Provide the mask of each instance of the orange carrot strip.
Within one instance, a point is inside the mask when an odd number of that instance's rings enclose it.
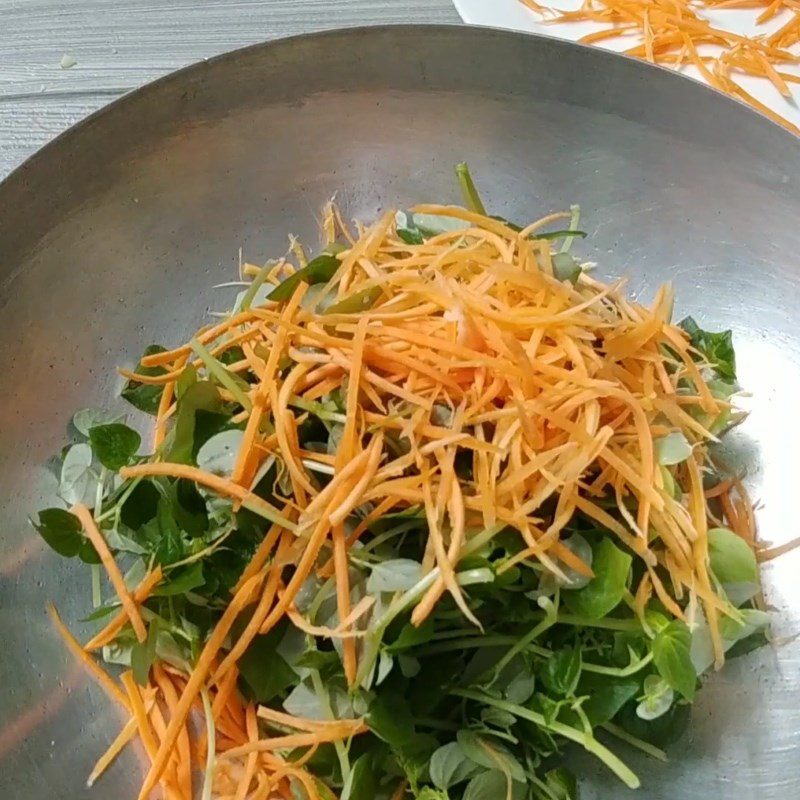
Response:
[[[72,507],[71,511],[80,521],[87,536],[92,543],[100,558],[103,565],[128,617],[139,642],[144,642],[147,637],[147,631],[138,608],[126,586],[121,572],[114,559],[103,535],[97,525],[89,509],[80,503]]]

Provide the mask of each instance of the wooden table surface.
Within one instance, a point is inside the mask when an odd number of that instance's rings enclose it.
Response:
[[[326,28],[401,22],[456,23],[459,19],[450,0],[0,0],[0,179],[41,146],[75,122],[124,93],[186,64],[255,42]]]

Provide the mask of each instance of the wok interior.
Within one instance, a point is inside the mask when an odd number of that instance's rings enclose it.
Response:
[[[797,535],[796,399],[800,394],[800,227],[800,143],[742,107],[686,80],[607,54],[541,38],[472,29],[412,27],[335,33],[257,47],[188,70],[128,98],[57,141],[0,186],[0,302],[4,322],[0,348],[0,480],[5,528],[0,544],[0,611],[4,692],[0,693],[0,787],[6,797],[81,797],[90,767],[119,729],[119,713],[64,652],[44,616],[45,601],[54,600],[78,633],[90,630],[78,621],[91,607],[91,587],[85,570],[46,551],[26,521],[32,510],[55,503],[56,481],[46,464],[62,445],[72,413],[83,406],[121,406],[114,366],[131,363],[149,342],[177,343],[211,311],[229,307],[233,290],[212,290],[214,284],[235,278],[239,254],[256,263],[285,250],[287,232],[315,243],[320,208],[334,193],[348,216],[369,219],[384,209],[426,201],[456,201],[452,165],[466,159],[492,212],[521,222],[580,202],[588,238],[575,248],[605,275],[629,276],[631,292],[645,299],[664,280],[675,283],[679,313],[691,313],[709,328],[733,327],[750,418],[728,443],[728,460],[747,469],[763,537],[780,544]],[[790,642],[731,663],[698,696],[691,735],[673,748],[668,766],[629,755],[645,786],[639,797],[782,798],[800,795],[800,642]],[[800,555],[794,554],[764,569],[768,600],[775,608],[779,637],[800,631]],[[95,798],[135,796],[142,766],[130,752],[92,792]],[[587,761],[586,798],[627,797],[615,780]]]

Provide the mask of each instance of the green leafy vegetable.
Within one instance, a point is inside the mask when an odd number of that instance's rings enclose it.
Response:
[[[376,764],[372,753],[365,753],[354,762],[353,767],[344,784],[340,800],[373,800],[377,796],[381,774]]]
[[[500,769],[502,773],[510,776],[513,781],[525,782],[525,771],[520,763],[505,745],[496,739],[480,735],[468,728],[458,731],[457,742],[464,754],[474,763],[488,769]]]
[[[69,506],[81,503],[91,507],[95,503],[97,477],[92,468],[93,460],[93,453],[89,444],[79,443],[67,449],[63,457],[59,485],[59,495]]]
[[[713,528],[708,531],[708,540],[709,556],[711,569],[718,580],[723,584],[750,583],[758,583],[758,568],[755,554],[749,545],[740,537],[728,529],[722,528]]]
[[[89,439],[93,451],[102,465],[115,472],[129,464],[137,452],[141,443],[141,436],[134,430],[121,423],[113,423],[94,427],[89,430]]]
[[[610,539],[603,537],[592,546],[593,557],[592,566],[595,576],[585,587],[577,591],[565,592],[563,596],[565,604],[575,614],[594,620],[600,619],[605,616],[619,604],[625,592],[632,562],[632,556],[619,549]]]
[[[84,436],[88,438],[90,429],[97,426],[125,421],[125,414],[100,409],[86,408],[75,413],[72,421],[75,428]]]
[[[726,401],[737,391],[731,333],[712,334],[685,320],[704,380],[726,411],[710,413],[696,402],[698,386],[659,333],[645,355],[653,390],[624,357],[606,365],[606,330],[637,322],[613,292],[600,294],[569,249],[579,236],[580,208],[572,206],[568,229],[530,233],[533,244],[519,241],[519,224],[459,220],[460,211],[433,214],[398,212],[385,239],[359,242],[366,248],[337,286],[346,246],[334,244],[274,288],[270,282],[276,262],[268,262],[239,294],[226,323],[191,338],[164,367],[136,367],[141,376],[163,376],[169,368],[175,395],[152,455],[140,455],[141,437],[118,413],[85,409],[73,417],[75,442],[62,451],[58,493],[68,506],[83,502],[92,512],[131,591],[160,568],[159,580],[138,603],[149,633],[141,643],[127,622],[101,652],[105,662],[127,668],[145,686],[157,661],[190,673],[224,618],[227,632],[196,700],[209,714],[218,666],[241,641],[232,679],[245,702],[261,705],[260,737],[293,736],[295,726],[267,709],[322,723],[341,721],[342,738],[278,751],[288,765],[302,760],[322,800],[509,800],[578,800],[578,781],[566,768],[565,746],[578,744],[632,789],[640,780],[614,750],[619,739],[656,758],[684,729],[698,680],[716,657],[702,604],[671,592],[669,552],[689,544],[686,458],[707,454],[703,433],[658,405],[669,383],[681,406],[707,430],[722,430],[739,419]],[[727,606],[719,621],[723,647],[731,656],[767,641],[770,615],[756,609],[758,567],[750,546],[726,528],[707,534],[712,589]],[[629,406],[629,393],[641,406],[653,433],[660,487],[644,531],[636,483],[615,466],[615,457],[636,472],[640,411]],[[62,556],[100,561],[75,514],[48,507],[32,522],[45,542]],[[104,624],[121,609],[94,569],[90,587],[95,610],[86,620]],[[164,386],[128,381],[122,395],[139,410],[156,414]],[[455,169],[466,207],[484,215],[485,207],[466,164]],[[365,316],[369,318],[358,387],[347,377]],[[310,286],[296,317],[272,305],[289,300],[301,282]],[[215,726],[209,725],[204,799],[211,791]],[[505,236],[517,270],[490,254],[494,240]],[[559,488],[567,481],[604,513],[598,514]],[[425,303],[440,309],[417,320],[414,304],[419,284]],[[678,614],[659,588],[640,604],[658,576],[684,613]],[[342,447],[349,459],[370,459],[342,479]],[[325,236],[335,238],[342,224],[336,214],[325,214]],[[532,307],[517,317],[516,297],[532,293]],[[289,791],[301,798],[310,786],[291,777]],[[484,488],[499,491],[492,508],[484,507]],[[590,569],[579,572],[564,560],[571,553]],[[434,263],[432,237],[447,241]],[[588,451],[570,427],[588,431]],[[557,283],[536,270],[547,270],[548,251]],[[476,225],[487,230],[484,240],[466,231]],[[266,610],[269,623],[258,631],[254,623]],[[441,352],[428,347],[444,331]],[[642,543],[619,536],[620,524]],[[336,519],[334,535],[319,525]]]
[[[252,696],[257,702],[266,703],[297,683],[298,676],[276,649],[284,631],[284,626],[280,626],[269,633],[256,637],[238,663],[240,675]]]
[[[134,678],[139,685],[145,686],[148,682],[150,670],[155,661],[159,629],[157,620],[153,620],[148,627],[148,635],[146,641],[142,643],[136,642],[132,645],[130,660],[131,668]]]
[[[546,660],[540,676],[546,687],[557,696],[570,696],[574,693],[581,675],[582,661],[580,648],[566,647],[554,653]]]
[[[322,253],[313,259],[304,267],[298,270],[275,287],[269,295],[268,300],[279,302],[290,299],[301,281],[311,285],[328,282],[333,278],[341,263],[335,254],[328,253]]]
[[[222,401],[217,387],[211,381],[205,380],[196,382],[186,389],[178,403],[175,425],[167,457],[169,460],[180,463],[191,463],[195,454],[199,449],[196,434],[198,419],[198,412],[204,411],[219,414],[222,409]]]
[[[692,700],[694,696],[697,682],[697,675],[691,657],[691,645],[692,635],[686,624],[679,620],[674,620],[657,633],[652,645],[654,663],[659,673],[670,687],[681,694],[686,700]]]
[[[578,279],[582,271],[580,264],[572,255],[567,252],[559,252],[552,255],[552,261],[553,273],[556,279],[562,281],[567,281],[574,284]]]
[[[163,386],[140,383],[136,381],[127,381],[121,392],[121,396],[137,409],[154,416],[157,412],[163,389]],[[152,377],[165,374],[166,370],[162,367],[143,367],[141,360],[134,371],[138,374]],[[151,345],[145,349],[143,357],[165,352],[165,348],[159,345]]]
[[[480,771],[480,766],[470,759],[457,741],[447,743],[436,750],[431,757],[429,769],[432,783],[438,788],[445,791],[465,781],[474,776],[476,772]]]
[[[682,463],[692,455],[692,447],[683,432],[676,431],[654,441],[656,456],[661,466],[670,466]]]
[[[714,333],[701,329],[692,317],[686,317],[679,325],[689,336],[692,344],[716,372],[722,378],[732,381],[736,381],[736,365],[732,334],[731,330]]]
[[[31,521],[43,540],[58,554],[69,558],[77,556],[86,563],[100,563],[100,559],[91,543],[83,536],[81,524],[77,517],[65,510],[58,508],[51,508],[39,511],[38,522]]]

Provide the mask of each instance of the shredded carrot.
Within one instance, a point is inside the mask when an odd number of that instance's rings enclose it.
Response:
[[[87,667],[90,672],[110,697],[116,701],[126,710],[130,708],[128,700],[124,694],[110,677],[84,649],[62,621],[54,605],[48,603],[47,610],[58,632],[76,658]]]
[[[779,64],[798,64],[798,52],[790,51],[800,40],[800,14],[793,0],[586,0],[577,11],[562,11],[541,6],[533,0],[518,0],[549,23],[593,23],[602,27],[583,36],[580,41],[587,44],[612,41],[628,43],[627,54],[679,70],[687,58],[707,83],[718,90],[744,101],[779,124],[796,133],[800,131],[784,114],[756,99],[729,75],[732,69],[741,75],[770,81],[782,96],[791,102],[792,94],[786,83],[787,77],[776,68]],[[720,8],[761,8],[752,36],[744,36],[726,28],[712,26],[708,20],[708,12]],[[768,35],[761,32],[761,26],[788,9],[793,14],[779,29]]]
[[[195,700],[199,695],[213,660],[229,633],[231,627],[243,609],[251,600],[254,593],[263,580],[263,574],[258,574],[245,584],[234,597],[214,629],[194,667],[179,702],[172,715],[166,733],[154,758],[152,766],[146,777],[139,796],[140,800],[145,800],[160,778]]]
[[[124,608],[99,632],[86,643],[84,649],[88,651],[99,649],[112,641],[116,635],[128,621],[129,617]],[[152,591],[161,581],[163,576],[161,566],[157,567],[149,573],[145,577],[133,592],[132,597],[135,604],[140,605],[148,599]]]
[[[123,468],[119,474],[124,479],[146,476],[165,476],[185,479],[206,487],[222,495],[235,499],[245,507],[271,521],[278,523],[291,530],[295,525],[281,515],[276,507],[230,480],[188,465],[163,462],[151,462]]]
[[[164,577],[157,566],[130,592],[91,511],[83,506],[73,508],[104,564],[122,607],[83,649],[54,616],[67,644],[132,716],[92,774],[94,780],[137,732],[151,760],[139,800],[161,785],[167,797],[191,798],[193,772],[216,755],[212,796],[229,800],[290,796],[292,791],[320,798],[315,780],[303,767],[323,743],[344,743],[368,729],[362,719],[310,720],[254,704],[238,688],[242,659],[258,638],[287,623],[297,632],[336,643],[349,687],[358,686],[369,645],[368,628],[378,602],[350,577],[370,551],[372,524],[395,513],[399,530],[421,519],[427,532],[419,554],[426,583],[409,611],[412,624],[421,625],[448,593],[463,616],[480,626],[466,577],[461,572],[475,532],[505,529],[520,540],[517,552],[499,568],[501,574],[532,559],[561,579],[569,569],[592,579],[594,571],[563,539],[577,520],[592,522],[635,554],[644,570],[629,605],[644,627],[653,597],[676,619],[685,619],[686,594],[703,605],[719,664],[723,655],[719,618],[731,612],[709,574],[708,527],[717,514],[765,561],[799,544],[759,549],[752,504],[737,477],[704,490],[701,477],[714,465],[707,451],[713,420],[732,406],[712,394],[700,356],[684,331],[669,322],[673,294],[665,287],[648,306],[626,299],[621,282],[606,284],[583,271],[575,280],[559,280],[549,241],[528,238],[565,214],[555,213],[518,231],[502,221],[460,208],[427,204],[412,213],[446,215],[465,225],[410,246],[399,237],[390,214],[358,231],[325,289],[339,306],[324,314],[302,280],[282,303],[267,302],[197,333],[194,339],[221,353],[238,341],[249,387],[238,401],[233,384],[222,391],[243,434],[230,478],[186,464],[147,460],[120,470],[121,479],[187,480],[266,521],[249,560],[219,614],[191,667],[156,659],[148,686],[140,689],[126,672],[122,692],[88,653],[113,642],[127,623],[144,642],[145,622],[156,609],[153,593]],[[743,39],[718,32],[679,0],[589,0],[572,18],[591,17],[644,34],[641,54],[658,64],[678,55],[726,87],[730,68],[757,70],[782,91],[789,81],[776,68],[797,28],[785,25],[779,37],[754,49]],[[143,366],[168,369],[148,382],[164,386],[156,422],[156,442],[163,442],[176,411],[175,382],[194,352],[186,345],[142,359]],[[302,601],[310,579],[326,581],[336,602],[337,621],[318,620]],[[684,464],[660,466],[657,440],[681,431],[692,449]],[[316,417],[330,427],[327,447],[303,437],[304,425]],[[275,506],[255,492],[267,470],[276,470]],[[726,59],[712,63],[698,45],[728,46]],[[210,700],[209,732],[193,734],[192,714],[204,715]],[[338,211],[331,207],[325,229],[341,230]],[[371,301],[353,312],[346,305],[363,295]],[[277,285],[280,273],[268,271],[266,280]]]
[[[97,552],[137,637],[140,642],[144,642],[147,637],[147,631],[136,604],[127,588],[122,574],[113,557],[104,537],[96,523],[90,510],[85,506],[77,504],[70,510],[79,519],[87,536]]]

